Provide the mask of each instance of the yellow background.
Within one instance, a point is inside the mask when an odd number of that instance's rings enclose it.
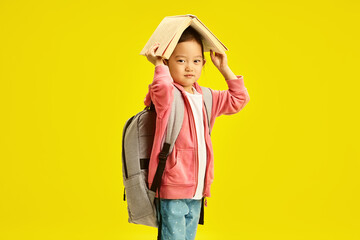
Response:
[[[210,1],[23,1],[1,0],[0,5],[0,85],[1,122],[0,145],[0,239],[75,240],[106,239],[155,239],[156,229],[127,223],[126,203],[122,199],[121,145],[122,129],[126,120],[143,108],[143,100],[153,76],[153,66],[139,53],[163,17],[190,13],[198,16],[219,38],[228,48],[229,67],[238,75],[243,75],[250,97],[248,105],[237,115],[220,117],[215,124],[212,137],[215,155],[215,180],[205,213],[205,226],[199,226],[197,239],[292,240],[344,240],[360,239],[359,86],[359,4],[355,1]],[[207,52],[207,63],[199,83],[214,89],[226,89],[226,85],[221,75],[212,64]]]

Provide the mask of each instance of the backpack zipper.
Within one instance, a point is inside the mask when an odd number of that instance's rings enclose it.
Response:
[[[125,172],[125,177],[128,178],[128,174],[126,162],[125,148],[125,136],[127,132],[127,130],[129,126],[133,121],[133,120],[136,115],[132,117],[127,121],[125,128],[124,126],[124,132],[122,142],[122,154],[123,164]]]
[[[124,128],[124,132],[122,140],[122,154],[123,164],[125,172],[126,179],[127,177],[128,179],[128,174],[126,160],[126,155],[124,150],[125,148],[125,136],[127,132],[127,130],[130,125],[136,117],[145,113],[152,110],[145,108],[145,109],[132,117],[128,120]]]

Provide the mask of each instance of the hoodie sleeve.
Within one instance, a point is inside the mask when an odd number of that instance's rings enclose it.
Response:
[[[149,90],[147,94],[144,102],[146,106],[150,106],[151,100],[155,106],[158,118],[162,118],[165,112],[169,107],[173,99],[173,80],[170,74],[168,66],[164,65],[159,65],[155,67],[154,77],[152,84],[149,85]]]
[[[237,79],[227,80],[226,81],[228,85],[228,90],[211,90],[213,95],[213,102],[212,115],[215,118],[223,114],[228,115],[234,114],[238,112],[249,102],[250,98],[246,88],[244,85],[244,81],[243,76],[237,76]]]

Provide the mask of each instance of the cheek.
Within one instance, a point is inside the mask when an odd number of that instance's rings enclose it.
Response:
[[[171,67],[173,68],[169,68],[171,76],[174,78],[172,79],[177,79],[181,74],[182,76],[182,72],[180,68],[178,67]]]
[[[178,74],[178,71],[175,67],[173,70],[172,68],[171,74],[175,76],[179,75]]]

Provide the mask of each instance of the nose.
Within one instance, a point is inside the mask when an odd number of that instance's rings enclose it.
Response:
[[[185,70],[189,72],[193,71],[193,69],[191,63],[187,63],[185,67]]]

